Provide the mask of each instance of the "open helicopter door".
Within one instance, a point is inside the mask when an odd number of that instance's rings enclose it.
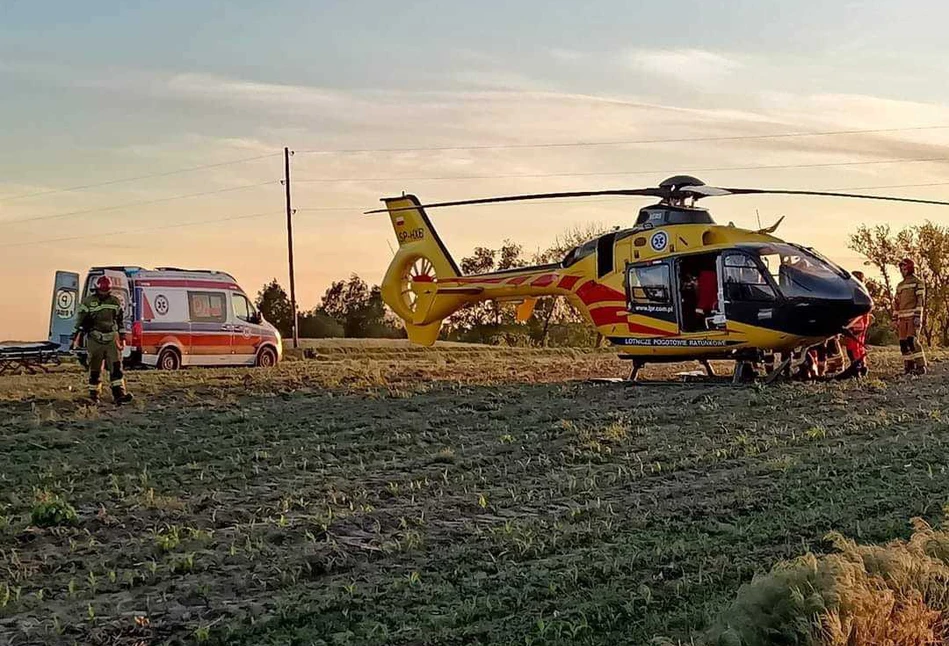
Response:
[[[709,329],[720,330],[725,330],[727,326],[727,319],[728,301],[726,297],[725,282],[725,254],[719,254],[716,260],[716,265],[718,296],[717,301],[719,310],[706,320]]]

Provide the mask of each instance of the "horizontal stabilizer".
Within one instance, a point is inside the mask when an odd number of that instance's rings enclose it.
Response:
[[[474,295],[484,293],[484,287],[439,287],[436,291],[440,294],[459,294]]]
[[[516,309],[516,320],[519,322],[525,322],[532,316],[537,300],[534,298],[526,298]]]

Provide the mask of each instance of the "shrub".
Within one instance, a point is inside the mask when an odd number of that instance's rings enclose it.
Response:
[[[946,642],[949,637],[949,532],[935,530],[917,518],[913,537],[908,541],[896,541],[884,546],[861,546],[837,534],[829,535],[838,551],[820,557],[810,554],[777,566],[768,575],[757,578],[740,589],[736,599],[707,633],[705,643],[719,646],[762,646],[769,644],[812,646],[865,646],[880,644],[895,646],[919,646]]]
[[[45,493],[38,498],[31,511],[31,522],[34,526],[41,527],[67,526],[78,524],[78,516],[76,510],[66,501],[58,496]]]

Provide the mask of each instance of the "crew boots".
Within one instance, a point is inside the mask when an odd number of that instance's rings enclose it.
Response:
[[[863,360],[855,360],[843,371],[836,375],[835,380],[842,380],[860,377],[866,377],[869,371],[868,368]]]
[[[133,399],[133,395],[125,391],[124,387],[120,386],[114,386],[112,389],[112,394],[115,405],[120,405],[130,403]]]

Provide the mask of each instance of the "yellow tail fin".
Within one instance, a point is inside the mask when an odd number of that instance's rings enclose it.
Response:
[[[431,345],[437,340],[443,318],[458,308],[464,302],[462,297],[436,294],[438,281],[460,276],[461,272],[442,242],[416,197],[412,194],[400,197],[384,199],[399,244],[399,248],[381,284],[383,300],[404,321],[409,339],[416,344]]]

